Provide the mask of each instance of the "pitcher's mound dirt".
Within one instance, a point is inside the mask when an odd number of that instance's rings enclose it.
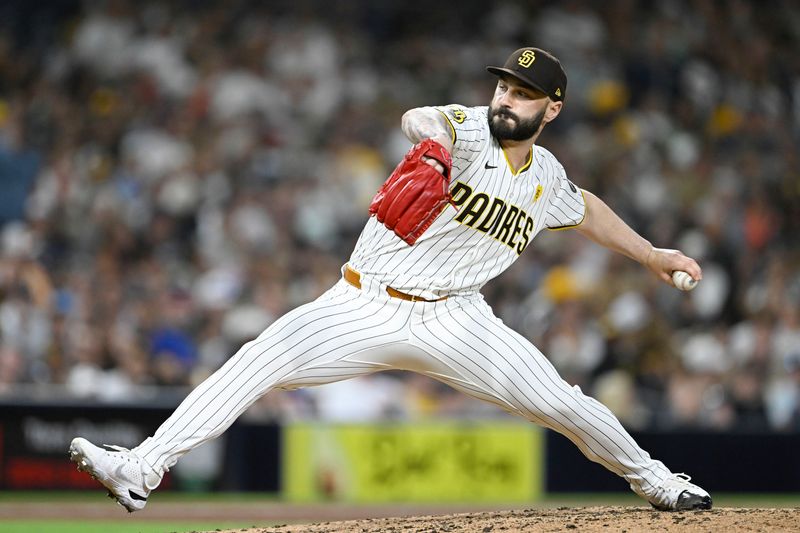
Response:
[[[614,532],[637,533],[647,531],[669,531],[713,533],[720,532],[777,532],[800,531],[800,508],[753,509],[741,508],[720,508],[708,511],[688,512],[660,512],[644,507],[602,507],[542,509],[399,518],[385,518],[322,523],[306,525],[280,525],[262,528],[229,530],[229,533],[349,532],[368,533],[435,533],[451,532],[508,533],[520,531],[567,532]]]

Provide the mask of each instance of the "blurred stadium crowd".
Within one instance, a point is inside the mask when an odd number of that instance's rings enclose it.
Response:
[[[21,391],[60,391],[103,401],[145,401],[155,385],[195,385],[279,315],[317,296],[336,281],[364,222],[370,197],[409,146],[399,129],[400,115],[411,106],[447,104],[486,105],[495,83],[483,66],[502,62],[511,50],[530,44],[551,50],[564,62],[569,78],[565,110],[539,140],[562,161],[573,182],[600,195],[631,225],[658,246],[679,248],[700,261],[705,278],[695,291],[683,294],[656,281],[633,261],[606,253],[570,231],[542,234],[509,272],[485,287],[485,296],[505,322],[531,339],[569,380],[611,407],[633,429],[800,430],[800,210],[800,8],[790,0],[764,3],[742,1],[458,2],[458,17],[447,3],[343,1],[109,2],[3,3],[0,27],[0,393],[18,398]],[[266,416],[361,420],[386,417],[473,416],[497,412],[421,376],[392,372],[331,386],[266,396],[259,406]]]

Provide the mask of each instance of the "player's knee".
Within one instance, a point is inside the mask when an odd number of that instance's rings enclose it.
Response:
[[[524,417],[544,427],[551,428],[556,425],[556,421],[562,416],[557,408],[550,404],[545,402],[529,402],[522,406],[521,413]]]

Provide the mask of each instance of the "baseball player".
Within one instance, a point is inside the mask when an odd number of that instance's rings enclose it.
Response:
[[[573,228],[593,241],[641,263],[665,282],[672,284],[671,273],[680,269],[699,281],[702,271],[695,261],[674,250],[656,248],[630,228],[599,198],[569,181],[562,166],[551,153],[535,143],[544,126],[556,118],[562,108],[568,82],[560,61],[546,51],[529,47],[515,51],[502,67],[487,67],[499,79],[489,107],[444,106],[413,109],[404,114],[401,127],[414,146],[377,193],[369,209],[370,216],[349,260],[342,268],[342,279],[316,300],[287,313],[245,346],[191,393],[153,435],[132,450],[113,446],[97,447],[79,436],[70,443],[70,458],[107,488],[110,495],[130,512],[142,509],[164,474],[185,453],[224,432],[252,403],[271,390],[320,385],[389,369],[416,371],[566,436],[589,458],[628,481],[632,490],[660,510],[710,509],[711,496],[683,474],[675,474],[637,445],[609,409],[564,381],[543,354],[524,337],[505,326],[483,299],[480,287],[507,269],[542,230]]]

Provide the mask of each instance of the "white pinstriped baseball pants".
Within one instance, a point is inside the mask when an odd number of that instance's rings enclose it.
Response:
[[[477,398],[497,404],[508,411],[567,436],[589,458],[626,479],[637,494],[647,498],[671,472],[639,447],[608,408],[565,382],[541,352],[526,339],[503,324],[479,294],[452,297],[438,302],[411,302],[390,297],[383,288],[363,278],[360,290],[341,280],[321,297],[282,316],[251,342],[246,343],[229,361],[188,395],[172,415],[134,451],[156,470],[173,465],[182,455],[206,441],[218,437],[256,400],[274,388],[288,389],[328,383],[389,369],[406,369],[423,373]]]

